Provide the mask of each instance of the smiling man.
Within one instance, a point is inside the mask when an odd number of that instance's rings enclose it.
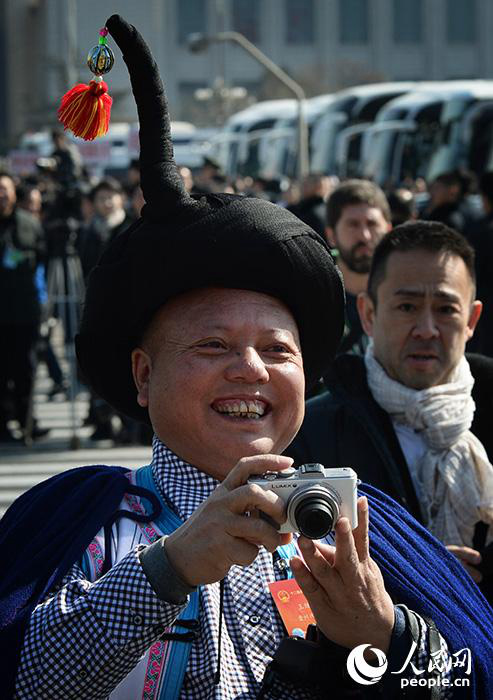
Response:
[[[465,345],[472,336],[481,312],[481,302],[475,299],[474,253],[463,237],[442,223],[418,222],[400,225],[381,241],[374,254],[367,292],[358,296],[358,307],[363,328],[371,340],[364,359],[347,355],[339,357],[326,378],[329,394],[315,399],[309,404],[303,429],[289,452],[299,461],[319,460],[329,464],[351,464],[365,480],[383,489],[403,504],[458,556],[476,581],[482,581],[482,573],[475,567],[481,563],[480,551],[493,541],[493,470],[482,444],[470,430],[475,414],[473,395],[474,373],[481,373],[480,396],[489,386],[489,397],[482,411],[491,405],[492,381],[492,362],[479,356],[464,357]]]
[[[210,288],[185,294],[170,302],[157,313],[143,339],[142,347],[133,351],[134,373],[138,389],[137,399],[140,405],[147,408],[155,430],[174,437],[168,447],[199,468],[207,468],[217,480],[223,480],[241,456],[261,454],[280,454],[290,442],[292,430],[298,431],[303,415],[303,405],[298,398],[304,395],[305,384],[299,332],[291,313],[280,301],[266,295],[242,290]],[[221,443],[221,456],[210,466],[210,441]]]

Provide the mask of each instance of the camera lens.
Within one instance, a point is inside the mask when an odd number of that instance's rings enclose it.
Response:
[[[333,507],[337,505],[319,497],[318,497],[309,497],[298,506],[295,511],[295,517],[300,533],[311,539],[320,539],[334,529],[338,513],[338,509]]]
[[[312,484],[305,487],[300,487],[287,503],[287,515],[295,530],[311,539],[320,539],[333,530],[339,516],[339,509],[338,496],[327,488]]]

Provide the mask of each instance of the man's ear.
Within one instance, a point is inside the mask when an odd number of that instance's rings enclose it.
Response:
[[[373,336],[373,326],[375,314],[375,308],[373,302],[367,292],[360,292],[357,297],[357,308],[362,326],[366,334],[371,337]]]
[[[145,351],[140,348],[137,348],[132,351],[131,357],[133,378],[137,389],[137,403],[144,408],[148,406],[149,398],[149,383],[152,366],[151,358]]]
[[[333,228],[329,226],[325,226],[325,236],[330,246],[335,247],[337,246],[335,236],[335,232]]]
[[[482,302],[476,299],[472,304],[469,318],[467,326],[467,341],[473,336],[473,334],[482,312],[483,306]]]

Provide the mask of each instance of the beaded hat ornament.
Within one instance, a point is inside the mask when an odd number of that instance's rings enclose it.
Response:
[[[71,88],[63,97],[58,112],[58,117],[65,129],[69,129],[78,137],[88,140],[92,140],[107,133],[109,124],[112,100],[108,93],[108,87],[101,77],[110,71],[114,63],[114,55],[107,43],[108,30],[104,26],[99,33],[99,44],[90,50],[87,59],[87,65],[95,77],[88,84],[80,83]]]

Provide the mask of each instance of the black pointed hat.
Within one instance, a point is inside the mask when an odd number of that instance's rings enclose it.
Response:
[[[206,287],[236,288],[264,293],[282,300],[291,311],[299,328],[307,385],[312,384],[322,375],[334,356],[342,334],[344,318],[344,295],[342,282],[327,245],[319,235],[288,211],[264,200],[224,194],[214,194],[195,198],[186,192],[174,160],[167,103],[157,67],[146,44],[136,29],[114,14],[105,24],[121,50],[128,68],[139,115],[141,183],[145,200],[141,219],[114,240],[90,274],[80,332],[76,339],[77,356],[84,376],[93,389],[118,410],[134,418],[148,420],[147,411],[138,406],[131,368],[131,352],[141,341],[142,335],[156,311],[171,298],[188,291]]]

